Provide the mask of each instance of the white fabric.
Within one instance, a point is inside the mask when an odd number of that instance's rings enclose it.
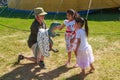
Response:
[[[92,50],[91,45],[88,44],[86,34],[84,29],[80,29],[76,31],[76,38],[78,39],[79,37],[80,41],[80,45],[77,52],[77,64],[83,69],[84,69],[90,66],[90,64],[94,62],[94,58]]]
[[[48,29],[39,29],[38,35],[37,36],[37,40],[40,51],[42,55],[48,57],[50,55],[49,52],[49,40]]]
[[[66,46],[66,50],[67,52],[71,52],[75,50],[76,48],[76,41],[77,43],[76,38],[73,43],[70,42],[72,38],[71,36],[65,36]]]
[[[88,45],[86,34],[84,29],[80,29],[76,31],[76,38],[79,38],[81,42],[80,43],[80,47],[79,48],[80,50],[84,50],[85,48],[89,46],[89,43]]]
[[[71,32],[66,32],[65,35],[66,46],[66,50],[67,52],[71,52],[71,51],[75,50],[76,46],[75,42],[72,43],[70,42],[71,40],[72,39],[77,35],[74,33],[75,29],[74,28],[75,20],[71,21],[67,20],[64,20],[64,24],[66,27],[66,31],[70,31]]]
[[[83,50],[78,50],[77,55],[77,64],[83,69],[84,69],[90,66],[90,64],[94,62],[94,58],[92,49],[90,45],[85,49]]]
[[[69,20],[64,20],[64,24],[67,28],[71,30],[68,30],[68,31],[74,31],[75,29],[74,29],[75,20],[72,21],[69,21]],[[69,28],[68,27],[69,27]],[[67,30],[66,30],[67,31]]]
[[[40,61],[41,55],[40,48],[38,47],[38,43],[34,43],[36,44],[33,44],[31,48],[34,56],[36,59],[38,64],[39,59]],[[36,50],[37,50],[37,51],[36,52]]]

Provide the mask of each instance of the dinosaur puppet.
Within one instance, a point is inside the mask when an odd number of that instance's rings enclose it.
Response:
[[[50,26],[49,31],[48,29],[49,40],[50,46],[49,46],[51,51],[55,52],[59,52],[58,51],[57,49],[53,49],[52,46],[53,46],[53,42],[51,38],[52,36],[52,38],[57,36],[61,36],[59,34],[54,32],[56,30],[57,26],[61,25],[62,24],[55,22],[57,23],[52,23]]]

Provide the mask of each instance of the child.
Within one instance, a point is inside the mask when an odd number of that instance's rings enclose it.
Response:
[[[64,28],[66,26],[65,38],[66,44],[66,49],[68,53],[68,59],[66,63],[66,66],[70,64],[71,56],[71,52],[75,49],[75,45],[74,42],[76,41],[71,42],[71,39],[75,37],[75,31],[74,26],[75,22],[75,18],[79,16],[76,11],[72,10],[74,9],[70,9],[68,10],[67,11],[67,15],[66,13],[67,17],[67,20],[64,20],[64,24],[60,26],[58,26],[59,31],[60,30]],[[76,54],[75,52],[75,56],[78,56]],[[74,65],[77,66],[77,65],[78,64]]]
[[[83,18],[79,18],[81,17],[75,19],[75,23],[74,28],[75,26],[76,35],[77,43],[75,51],[76,51],[77,55],[77,63],[80,68],[81,66],[82,72],[84,75],[85,73],[85,68],[89,67],[90,65],[91,68],[89,72],[93,72],[95,69],[92,63],[94,62],[94,56],[93,55],[91,46],[89,45],[87,40],[88,32],[88,27],[87,20]],[[85,23],[85,29],[84,31],[83,26]]]

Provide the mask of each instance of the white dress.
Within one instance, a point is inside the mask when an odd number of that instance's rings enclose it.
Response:
[[[65,38],[66,44],[66,48],[67,52],[70,52],[74,50],[75,48],[75,42],[71,43],[70,40],[76,36],[74,27],[75,21],[76,20],[71,21],[67,20],[64,20],[64,23],[66,27]]]
[[[79,38],[80,40],[80,45],[77,52],[77,63],[82,69],[86,68],[90,66],[90,63],[93,63],[94,61],[93,51],[92,50],[91,45],[89,45],[87,39],[86,34],[84,29],[80,29],[76,31],[76,38]]]

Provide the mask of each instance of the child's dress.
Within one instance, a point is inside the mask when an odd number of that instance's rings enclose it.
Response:
[[[86,34],[84,29],[80,29],[76,31],[76,38],[79,38],[80,40],[80,45],[77,52],[77,63],[82,69],[86,68],[90,66],[91,65],[89,64],[94,62],[94,58],[92,50],[91,45],[88,44]]]
[[[76,20],[71,21],[67,20],[64,20],[64,23],[66,27],[65,38],[66,44],[66,48],[67,52],[71,52],[72,51],[76,48],[75,41],[72,43],[70,42],[72,38],[73,39],[74,38],[76,34],[75,31],[74,27],[75,21]]]

